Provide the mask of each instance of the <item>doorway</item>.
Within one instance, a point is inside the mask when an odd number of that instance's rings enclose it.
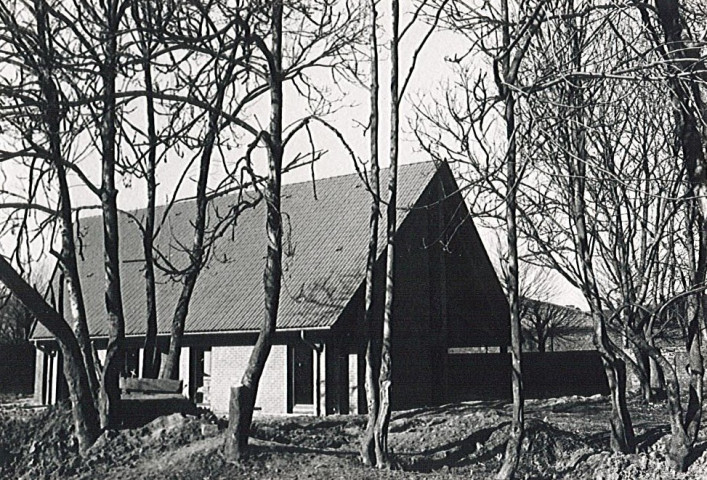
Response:
[[[291,347],[292,351],[291,355],[292,361],[292,382],[293,402],[294,406],[302,405],[303,406],[314,406],[314,351],[306,345],[297,345]]]
[[[189,384],[188,382],[189,398],[198,405],[208,406],[210,402],[211,347],[191,347],[189,350]]]

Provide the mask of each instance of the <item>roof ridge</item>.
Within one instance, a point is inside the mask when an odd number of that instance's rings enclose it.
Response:
[[[361,176],[358,170],[352,173],[348,173],[337,175],[332,175],[327,177],[323,177],[316,179],[317,181],[328,180],[341,179],[352,176]],[[420,161],[407,163],[398,165],[398,169],[407,167],[418,166],[424,164],[433,164],[436,162],[433,160],[426,160],[424,161]],[[311,181],[311,177],[310,179],[296,181],[294,182],[283,183],[282,186],[286,186],[297,185],[307,183]],[[390,170],[390,167],[380,169],[381,172]]]
[[[350,173],[335,175],[315,179],[316,182],[344,179],[353,176],[360,176],[360,171]],[[435,164],[435,171],[438,166],[434,160],[426,160],[424,161],[412,162],[398,165],[398,169],[428,164]],[[119,213],[124,214],[128,213],[133,215],[146,210],[146,206],[130,209],[118,209]],[[283,188],[301,185],[311,182],[311,178],[309,179],[281,184]],[[191,196],[186,198],[181,198],[174,200],[171,204],[176,205],[194,201],[195,197]],[[82,217],[80,221],[84,221],[102,217],[100,212],[95,214]],[[232,191],[214,198],[224,198],[235,194],[239,189],[235,189]],[[162,209],[169,206],[170,202],[155,205],[155,209]],[[390,167],[380,169],[381,173],[389,171]],[[245,192],[250,192],[253,190],[248,190]]]

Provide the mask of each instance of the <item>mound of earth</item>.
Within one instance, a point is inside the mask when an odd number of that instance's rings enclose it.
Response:
[[[27,478],[58,477],[75,473],[78,464],[77,445],[72,435],[73,430],[70,407],[66,402],[46,409],[38,413],[27,412],[20,409],[0,410],[0,420],[3,426],[0,438],[0,478]]]
[[[185,416],[178,413],[157,418],[141,428],[105,431],[83,457],[78,454],[78,446],[73,436],[73,427],[70,405],[66,401],[34,413],[0,410],[0,423],[2,427],[0,438],[0,478],[33,479],[37,478],[56,479],[105,472],[116,466],[125,467],[198,440],[219,433],[215,417],[211,413],[198,416]]]
[[[253,424],[250,456],[238,464],[232,464],[223,455],[225,423],[204,410],[195,416],[176,414],[160,417],[142,427],[105,432],[84,456],[80,457],[73,439],[70,409],[64,404],[38,411],[19,407],[0,407],[0,478],[90,479],[101,478],[105,480],[239,478],[261,479],[284,478],[431,479],[492,478],[501,466],[510,423],[510,404],[497,401],[473,401],[392,413],[388,440],[395,469],[382,471],[363,466],[358,455],[359,437],[365,427],[365,416],[293,417],[256,416]],[[608,399],[599,397],[528,401],[526,428],[519,465],[518,478],[619,479],[707,479],[707,442],[699,440],[695,459],[686,474],[677,474],[668,468],[664,456],[667,428],[664,405],[646,407],[632,404],[640,453],[620,456],[608,451]]]
[[[275,417],[255,419],[251,433],[253,438],[311,449],[337,449],[343,446],[350,446],[356,444],[362,429],[365,425],[365,419],[362,417],[348,416],[331,416],[322,421],[313,422],[311,417]]]

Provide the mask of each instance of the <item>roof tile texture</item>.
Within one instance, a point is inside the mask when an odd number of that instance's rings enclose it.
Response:
[[[277,328],[324,328],[332,326],[364,278],[367,249],[371,196],[358,175],[352,174],[307,182],[283,185],[282,192],[283,234],[283,276]],[[261,200],[255,208],[245,210],[238,218],[235,226],[228,228],[215,244],[206,266],[199,276],[190,305],[185,331],[191,333],[251,331],[259,329],[264,313],[263,273],[266,253],[265,204]],[[121,215],[120,228],[121,276],[126,335],[142,335],[145,331],[146,302],[142,242],[137,226],[125,215]],[[91,336],[106,336],[101,217],[87,217],[80,221],[82,259],[80,269]],[[172,264],[183,268],[188,264],[185,249],[192,244],[194,202],[179,202],[172,207],[156,242],[160,251]],[[399,166],[398,192],[398,226],[403,222],[409,209],[418,199],[437,170],[432,162]],[[168,334],[182,284],[179,277],[172,278],[158,273],[157,299],[158,305],[158,333]],[[214,226],[219,216],[224,217],[237,200],[234,196],[226,196],[213,201],[209,208],[210,226]],[[381,177],[381,195],[386,199],[388,171],[383,169]],[[379,254],[383,252],[385,227],[382,220],[379,235]],[[50,335],[39,325],[33,337],[45,338]],[[162,206],[157,213],[158,223],[166,210]],[[139,219],[145,215],[138,211],[133,214]]]

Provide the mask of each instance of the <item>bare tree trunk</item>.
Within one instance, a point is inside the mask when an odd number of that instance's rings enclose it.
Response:
[[[44,58],[45,64],[49,67],[39,71],[39,79],[43,95],[46,100],[46,107],[43,111],[45,123],[48,129],[49,147],[52,165],[57,175],[60,201],[59,210],[62,243],[60,265],[65,275],[72,316],[74,320],[73,330],[81,350],[91,391],[94,395],[98,395],[99,387],[98,378],[92,355],[92,349],[76,255],[71,200],[61,149],[60,128],[60,106],[56,85],[52,76],[52,59]],[[38,38],[41,45],[41,52],[49,56],[50,49],[47,38],[48,22],[45,2],[37,1],[35,5],[35,13],[37,21]]]
[[[573,199],[573,212],[575,228],[575,240],[580,257],[583,275],[584,294],[590,305],[594,331],[594,344],[601,356],[610,391],[612,408],[610,419],[611,431],[610,444],[613,452],[632,453],[634,449],[635,438],[631,421],[626,402],[626,372],[625,363],[616,356],[611,349],[596,280],[590,256],[585,216],[584,185],[586,172],[584,168],[585,162],[581,159],[571,173],[574,178]]]
[[[680,385],[675,368],[660,352],[657,348],[649,344],[646,340],[631,332],[632,340],[643,352],[651,357],[663,370],[667,374],[666,381],[666,391],[671,432],[670,439],[666,452],[669,464],[675,471],[684,472],[687,468],[687,460],[691,452],[694,440],[691,436],[690,423],[687,419],[683,424],[683,410],[680,395]],[[699,318],[696,314],[693,318]],[[686,418],[689,417],[689,410]]]
[[[43,297],[21,277],[7,261],[0,254],[0,281],[31,311],[35,318],[55,336],[61,348],[64,360],[64,374],[67,381],[72,407],[74,426],[74,435],[78,442],[80,452],[84,452],[93,444],[100,434],[99,418],[83,360],[83,354],[73,332],[66,322],[51,306],[47,304]]]
[[[377,16],[376,0],[371,0],[371,29],[370,40],[371,46],[370,111],[370,145],[371,165],[370,169],[371,211],[369,222],[369,241],[366,274],[366,284],[364,322],[366,345],[365,361],[366,359],[365,384],[368,412],[368,417],[366,429],[361,440],[360,451],[363,464],[371,466],[375,463],[375,444],[374,437],[375,425],[378,413],[378,394],[379,366],[378,352],[380,348],[379,331],[374,331],[373,306],[374,295],[375,265],[377,260],[380,207],[379,165],[378,152],[378,135],[379,119],[378,102],[379,88],[378,73]]]
[[[704,369],[703,362],[701,330],[705,329],[703,321],[707,304],[707,298],[704,294],[704,290],[700,290],[697,294],[698,304],[694,315],[690,317],[686,347],[688,354],[690,376],[687,411],[684,420],[684,424],[691,452],[698,435],[701,423],[703,396]],[[701,215],[697,217],[699,246],[697,268],[693,284],[697,287],[704,285],[707,271],[707,236],[704,217]]]
[[[631,349],[635,357],[635,365],[634,369],[640,386],[641,396],[646,404],[654,402],[651,385],[651,365],[650,356],[647,354],[639,347],[631,342]],[[635,331],[633,335],[638,335]]]
[[[690,185],[690,193],[694,196],[698,212],[699,250],[694,282],[696,286],[704,285],[707,268],[707,170],[707,159],[705,155],[705,144],[707,137],[703,120],[707,111],[698,81],[707,80],[698,49],[690,47],[683,38],[683,27],[685,23],[682,17],[678,0],[656,0],[656,11],[666,43],[659,50],[663,55],[670,73],[669,84],[676,106],[681,146]],[[701,350],[700,327],[704,327],[704,317],[707,313],[705,295],[701,291],[697,294],[698,306],[696,314],[691,316],[688,332],[687,346],[689,359],[690,380],[687,411],[684,421],[685,434],[674,432],[669,452],[675,468],[683,471],[686,467],[685,458],[692,452],[701,421],[703,394],[703,360]],[[644,12],[644,20],[650,25]],[[671,394],[669,385],[668,390],[669,400]]]
[[[666,385],[665,377],[662,365],[657,362],[649,354],[650,378],[651,387],[654,391],[654,401],[660,398],[664,398]],[[652,335],[647,332],[645,335],[648,345],[655,348],[655,341]]]
[[[143,347],[143,356],[142,377],[155,379],[158,375],[160,353],[156,346],[157,328],[157,305],[153,248],[154,239],[156,182],[154,172],[154,152],[150,152],[150,166],[148,172],[148,199],[147,216],[143,236],[143,248],[145,259],[146,320],[146,332]]]
[[[267,217],[266,226],[268,242],[264,279],[265,302],[265,314],[260,332],[241,381],[241,385],[231,389],[231,406],[229,414],[229,424],[225,447],[227,459],[238,462],[247,452],[248,442],[258,387],[272,344],[272,340],[276,327],[281,286],[282,237],[281,200],[281,181],[283,150],[282,128],[283,114],[282,38],[283,4],[282,0],[274,0],[271,5],[272,39],[272,50],[268,53],[270,68],[269,77],[271,101],[271,114],[268,141],[269,174],[264,195],[267,209]]]
[[[161,378],[170,379],[177,379],[179,375],[179,361],[181,353],[182,341],[191,298],[200,272],[203,266],[205,230],[206,226],[208,199],[206,189],[207,185],[212,153],[216,139],[218,128],[218,116],[215,112],[209,115],[209,130],[206,136],[204,150],[201,157],[199,175],[196,194],[197,210],[194,222],[194,237],[192,246],[189,252],[190,262],[187,273],[183,281],[182,289],[174,313],[172,322],[168,355],[162,367]],[[221,99],[216,108],[221,106],[223,95],[221,95]]]
[[[634,449],[634,432],[626,402],[626,365],[612,350],[607,331],[598,285],[594,271],[589,244],[589,230],[586,218],[587,213],[586,202],[586,177],[588,153],[586,147],[586,141],[584,111],[584,101],[581,85],[572,82],[569,87],[569,100],[574,112],[573,127],[570,132],[569,142],[574,152],[568,158],[570,177],[569,184],[572,206],[572,218],[575,228],[574,241],[581,265],[583,292],[589,304],[593,322],[595,345],[601,356],[610,391],[612,408],[610,417],[611,431],[610,443],[613,452],[632,453]],[[572,39],[573,59],[575,68],[582,68],[581,50],[579,33],[575,31]]]
[[[102,175],[101,200],[103,215],[105,274],[105,300],[109,333],[107,349],[102,376],[100,399],[100,409],[101,427],[106,428],[115,428],[119,425],[120,415],[120,393],[118,382],[124,362],[124,344],[125,334],[120,275],[118,217],[116,200],[117,192],[115,185],[116,141],[116,110],[115,85],[118,65],[117,38],[120,20],[117,2],[111,1],[105,5],[106,12],[104,30],[105,41],[103,46],[104,56],[100,72],[103,83],[103,109],[101,117],[100,133],[102,150]]]
[[[391,0],[391,9],[392,35],[391,44],[391,77],[390,81],[391,97],[390,101],[391,115],[389,180],[388,186],[389,196],[387,208],[386,284],[381,349],[379,384],[379,408],[374,431],[374,444],[376,456],[376,467],[381,468],[390,468],[390,461],[387,440],[391,412],[392,374],[392,332],[394,317],[394,284],[395,262],[395,240],[396,228],[398,149],[399,115],[398,72],[398,50],[399,4],[398,0]]]
[[[157,328],[157,307],[153,248],[154,242],[156,193],[157,187],[155,174],[156,168],[157,144],[158,140],[155,123],[154,89],[152,75],[152,68],[150,56],[153,50],[151,38],[152,19],[150,13],[150,6],[146,7],[145,14],[147,18],[143,22],[141,18],[140,5],[133,5],[133,17],[138,25],[142,58],[142,64],[146,94],[146,112],[148,149],[145,176],[147,191],[147,203],[145,223],[142,231],[143,249],[145,260],[146,324],[146,331],[143,350],[142,378],[154,378],[158,377],[159,353],[156,346]]]
[[[671,427],[671,436],[667,451],[668,460],[672,468],[677,471],[686,471],[686,461],[691,449],[691,443],[688,435],[682,423],[683,413],[680,395],[679,381],[674,368],[667,360],[655,351],[652,356],[657,362],[661,364],[668,375],[666,379],[667,385],[667,397],[670,423]]]
[[[575,132],[575,142],[578,149],[579,160],[569,159],[570,165],[573,219],[575,227],[575,244],[580,257],[583,279],[583,288],[585,297],[589,303],[593,322],[595,346],[601,356],[610,391],[612,408],[610,420],[611,428],[610,444],[613,452],[632,453],[634,449],[634,433],[626,402],[626,372],[625,363],[615,355],[611,348],[609,340],[596,279],[592,265],[586,221],[585,185],[586,179],[586,154],[582,132]]]
[[[179,375],[179,361],[181,353],[182,341],[191,298],[200,272],[203,266],[204,248],[204,241],[206,225],[208,200],[206,190],[211,160],[211,156],[216,139],[218,127],[218,115],[212,112],[209,116],[209,130],[205,139],[205,146],[201,156],[199,176],[197,186],[197,210],[194,225],[194,237],[192,246],[189,252],[190,262],[187,273],[183,281],[182,289],[174,312],[171,328],[169,350],[162,369],[161,378],[170,379],[177,379]]]
[[[503,465],[497,474],[496,479],[512,479],[517,468],[524,431],[524,404],[521,357],[522,349],[522,337],[520,313],[519,282],[516,213],[516,184],[517,180],[516,163],[516,154],[515,98],[512,92],[508,91],[505,100],[505,110],[504,115],[508,145],[506,155],[506,224],[508,256],[508,289],[510,308],[511,352],[513,409],[511,428],[506,448]],[[539,336],[538,341],[539,348],[542,340]]]
[[[198,275],[194,270],[201,267],[192,265],[183,282],[182,289],[180,293],[172,320],[170,335],[169,350],[162,366],[160,377],[164,379],[179,379],[179,361],[181,353],[182,343],[186,320],[188,314],[189,306]],[[191,255],[201,257],[202,252],[196,252],[192,250]]]

